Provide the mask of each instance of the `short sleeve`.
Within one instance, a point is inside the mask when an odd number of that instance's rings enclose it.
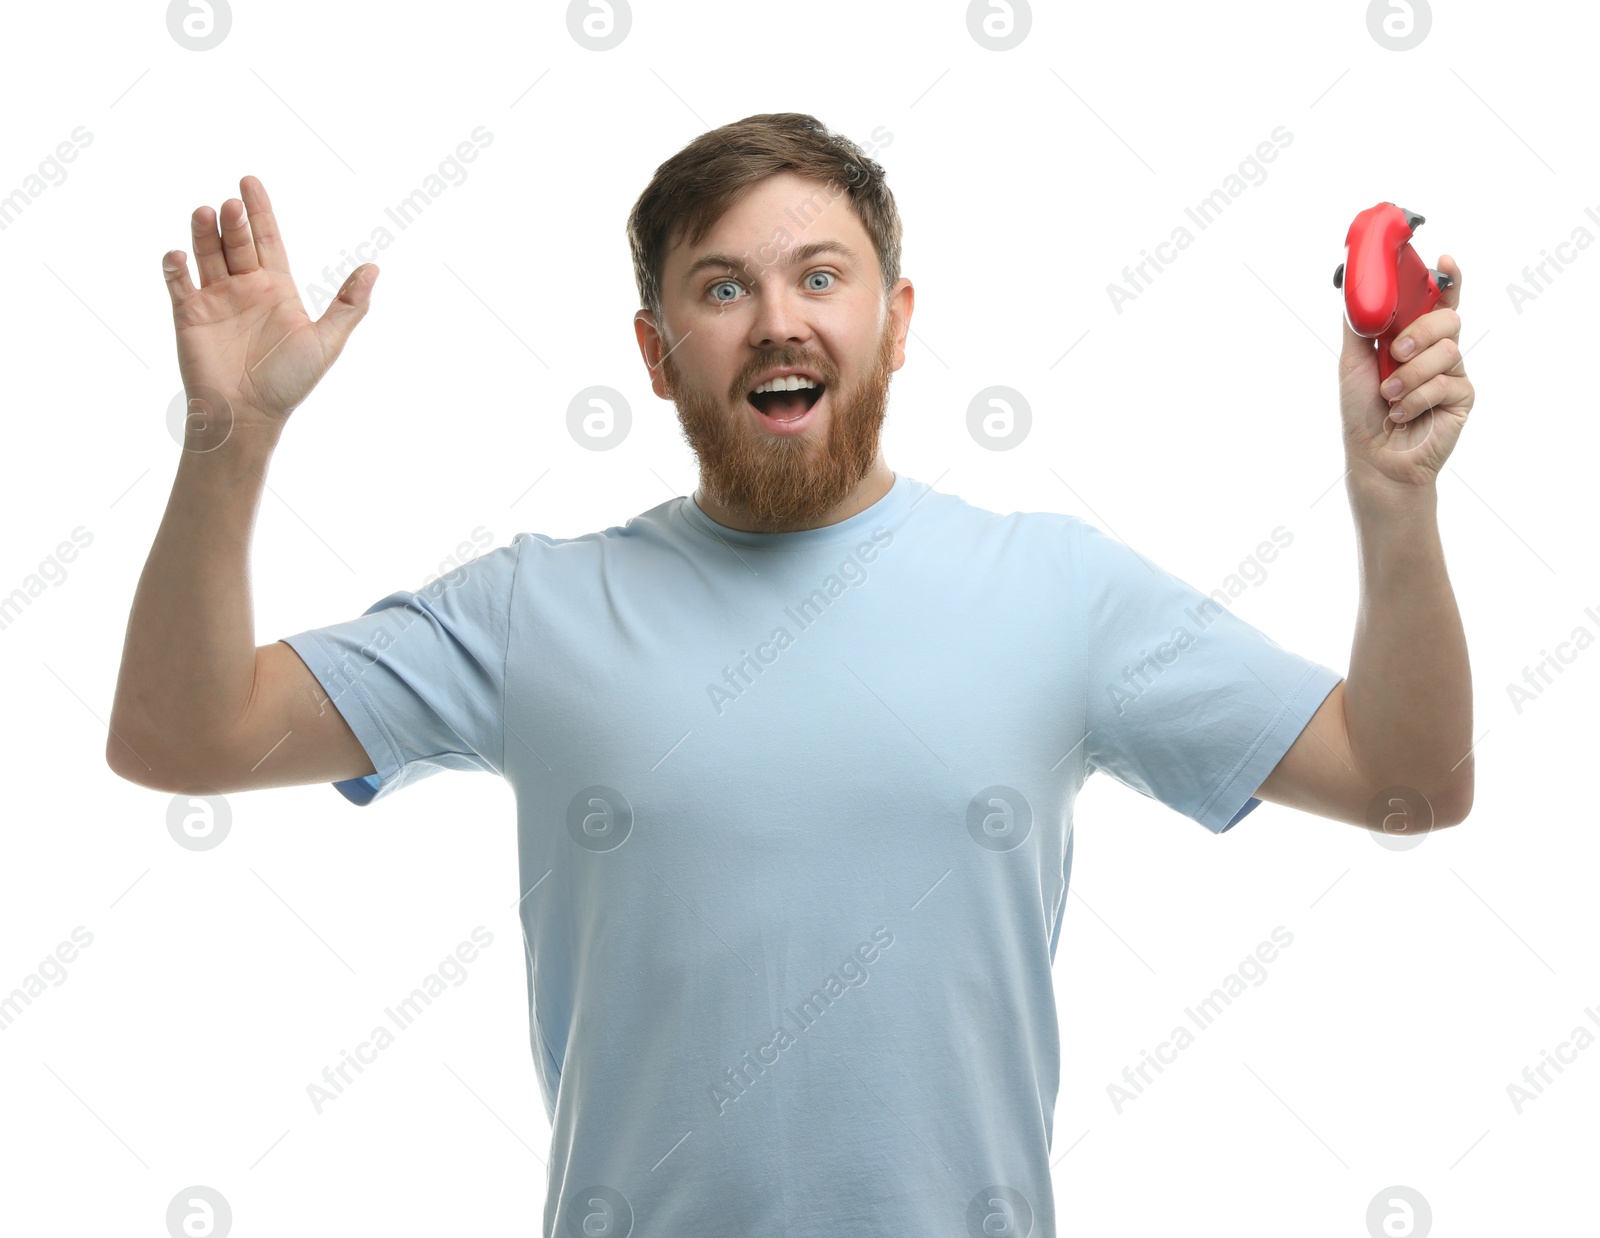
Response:
[[[1086,671],[1085,760],[1124,784],[1221,834],[1262,802],[1253,795],[1343,676],[1329,667],[1286,650],[1221,604],[1075,516],[1073,586],[1080,600]]]
[[[444,769],[502,773],[505,747],[504,688],[513,594],[524,534],[508,545],[487,552],[414,591],[399,591],[382,598],[357,618],[282,638],[301,657],[362,744],[376,773],[331,784],[354,804],[363,805]]]

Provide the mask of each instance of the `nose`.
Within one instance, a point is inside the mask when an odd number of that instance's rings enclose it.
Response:
[[[779,280],[775,280],[762,290],[751,324],[749,343],[757,349],[770,349],[800,345],[811,339],[811,332],[802,306]]]

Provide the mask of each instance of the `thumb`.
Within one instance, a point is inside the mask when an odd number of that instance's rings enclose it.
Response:
[[[359,267],[348,277],[335,299],[314,324],[330,363],[336,359],[354,328],[365,316],[370,305],[371,290],[378,274],[378,267],[369,263]]]

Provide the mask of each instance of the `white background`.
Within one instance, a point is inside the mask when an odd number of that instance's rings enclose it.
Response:
[[[1209,592],[1281,524],[1294,541],[1232,608],[1286,647],[1345,671],[1359,593],[1335,392],[1341,301],[1330,280],[1352,216],[1383,199],[1425,214],[1418,252],[1463,267],[1462,341],[1478,404],[1438,484],[1440,525],[1474,667],[1477,802],[1466,824],[1393,852],[1364,830],[1266,804],[1222,838],[1103,777],[1079,797],[1076,865],[1056,967],[1064,1060],[1052,1155],[1061,1234],[1366,1235],[1373,1196],[1398,1184],[1423,1193],[1440,1236],[1560,1232],[1591,1208],[1600,1049],[1584,1049],[1519,1115],[1506,1087],[1600,1012],[1594,925],[1593,690],[1600,652],[1563,646],[1572,664],[1519,713],[1506,687],[1580,628],[1600,633],[1592,541],[1594,245],[1519,309],[1507,288],[1581,226],[1600,238],[1592,100],[1593,10],[1440,3],[1419,46],[1395,52],[1370,35],[1365,6],[1040,5],[1020,46],[994,52],[969,35],[962,4],[636,5],[627,39],[599,53],[570,36],[562,5],[480,5],[415,17],[392,5],[236,4],[228,38],[203,53],[179,46],[159,5],[21,6],[7,13],[0,195],[19,189],[78,125],[93,141],[0,232],[7,412],[0,595],[20,587],[79,525],[93,542],[0,633],[11,801],[0,912],[0,994],[13,989],[81,925],[94,940],[0,1037],[9,1144],[5,1211],[21,1232],[157,1234],[178,1191],[204,1183],[229,1199],[237,1234],[536,1232],[549,1136],[529,1049],[510,788],[487,777],[449,773],[363,810],[324,785],[234,795],[225,843],[193,853],[167,833],[168,796],[117,779],[102,759],[127,610],[179,461],[165,415],[179,385],[161,254],[189,245],[188,214],[257,174],[270,191],[307,307],[333,268],[480,125],[494,141],[382,255],[371,313],[283,437],[261,506],[252,564],[257,643],[354,616],[394,589],[420,587],[481,524],[501,546],[522,529],[562,538],[613,525],[695,486],[695,461],[638,355],[625,216],[656,166],[704,130],[761,111],[807,111],[874,151],[898,200],[917,300],[906,366],[895,375],[884,447],[891,467],[985,508],[1077,513]],[[480,924],[495,936],[456,987],[318,1117],[305,1088]],[[1120,1115],[1106,1091],[1281,924],[1294,944]],[[1015,450],[987,451],[965,429],[968,400],[993,383],[1025,393],[1034,428]],[[626,396],[634,429],[613,451],[586,451],[566,430],[567,401],[595,383]],[[1293,141],[1208,230],[1185,217],[1281,125]],[[1106,286],[1181,223],[1196,242],[1118,314]]]

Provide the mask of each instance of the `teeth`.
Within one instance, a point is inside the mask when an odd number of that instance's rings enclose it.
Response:
[[[791,376],[775,378],[765,382],[753,390],[751,394],[789,390],[808,389],[814,388],[819,385],[812,380],[803,376],[791,375]]]

